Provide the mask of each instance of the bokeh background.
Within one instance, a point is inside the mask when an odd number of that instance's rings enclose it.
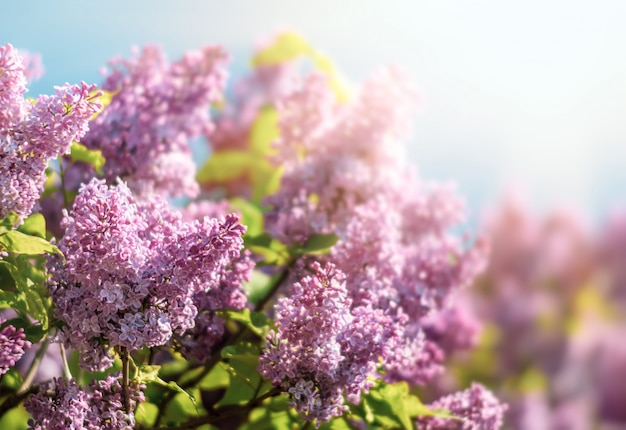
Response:
[[[576,207],[586,219],[596,220],[626,201],[622,187],[626,182],[626,55],[624,51],[626,3],[618,0],[598,2],[565,0],[510,2],[492,0],[423,2],[412,0],[372,1],[355,0],[302,2],[283,0],[244,0],[229,2],[190,0],[180,2],[153,0],[90,2],[64,1],[4,2],[0,14],[0,41],[41,54],[46,68],[45,76],[31,86],[31,95],[51,92],[53,85],[76,81],[100,82],[99,70],[112,55],[130,56],[131,46],[158,42],[172,59],[189,50],[207,43],[223,45],[232,55],[231,73],[236,75],[245,69],[256,44],[281,29],[294,29],[331,57],[348,80],[360,81],[378,66],[392,63],[407,69],[422,92],[422,109],[415,119],[415,130],[410,153],[425,179],[456,182],[470,209],[471,221],[487,204],[500,198],[507,188],[521,189],[530,204],[538,209],[564,205]]]

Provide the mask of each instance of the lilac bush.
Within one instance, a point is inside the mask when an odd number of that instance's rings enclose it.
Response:
[[[424,182],[406,161],[406,146],[419,96],[409,78],[396,67],[380,69],[359,86],[349,88],[327,58],[295,34],[286,33],[260,48],[253,58],[253,70],[225,93],[228,55],[218,46],[206,46],[170,63],[157,45],[135,51],[132,59],[111,59],[100,87],[85,85],[57,87],[56,96],[40,96],[32,103],[24,98],[28,77],[37,77],[37,62],[26,64],[9,44],[0,50],[0,125],[3,174],[0,234],[2,307],[12,308],[17,316],[2,330],[6,345],[1,370],[7,371],[31,343],[39,345],[33,357],[0,383],[0,424],[9,426],[22,405],[31,416],[30,429],[57,428],[273,428],[318,427],[499,429],[506,406],[480,384],[425,405],[415,393],[446,372],[446,357],[475,345],[480,325],[458,299],[485,267],[489,249],[482,235],[457,235],[466,210],[454,187]],[[58,343],[63,375],[35,384],[36,374],[51,342]],[[205,138],[212,156],[196,171],[189,144]],[[175,205],[172,197],[189,199]]]

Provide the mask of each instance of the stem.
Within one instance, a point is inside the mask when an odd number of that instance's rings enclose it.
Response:
[[[121,348],[120,352],[122,363],[122,394],[124,405],[125,413],[129,414],[131,410],[130,402],[129,381],[129,364],[130,356],[129,352],[127,348]]]
[[[50,337],[46,336],[45,340],[41,343],[40,347],[31,363],[26,375],[22,384],[17,391],[17,394],[20,395],[27,392],[31,386],[38,369],[50,343]]]
[[[307,430],[311,427],[312,423],[312,421],[307,421],[304,425],[301,430]]]
[[[63,373],[65,378],[69,380],[72,379],[72,375],[70,370],[68,361],[65,347],[62,341],[61,343],[60,341],[59,346],[60,351],[63,367]]]

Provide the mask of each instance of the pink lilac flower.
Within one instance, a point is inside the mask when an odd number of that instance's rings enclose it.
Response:
[[[31,347],[31,342],[27,341],[23,328],[17,328],[9,324],[0,330],[0,375],[5,373],[18,362],[25,352],[25,351]],[[4,324],[5,320],[0,318],[0,324]]]
[[[259,360],[259,370],[262,375],[289,394],[292,404],[308,422],[316,420],[316,425],[342,415],[347,408],[344,404],[344,394],[349,401],[358,403],[362,392],[366,392],[373,385],[369,377],[375,371],[378,359],[386,355],[384,338],[394,336],[390,319],[380,311],[365,307],[352,308],[346,287],[344,275],[329,263],[323,267],[315,261],[310,268],[311,272],[293,285],[290,296],[279,299],[276,308],[276,322],[278,329],[268,334],[263,354]]]
[[[442,409],[448,410],[456,419],[433,417],[422,417],[417,420],[418,427],[427,430],[497,430],[501,428],[504,414],[507,409],[507,405],[502,403],[488,390],[480,384],[474,383],[468,389],[442,398],[428,405],[431,410]]]
[[[340,239],[327,256],[319,258],[343,274],[341,283],[346,291],[342,313],[353,317],[364,311],[363,319],[376,327],[376,322],[385,321],[386,333],[367,338],[373,353],[360,361],[363,381],[381,376],[388,382],[403,380],[418,384],[424,383],[443,370],[443,338],[428,339],[424,332],[430,323],[424,318],[447,307],[455,292],[469,285],[484,266],[487,247],[480,241],[473,245],[449,232],[463,217],[463,205],[450,187],[430,185],[422,182],[405,163],[401,142],[406,136],[414,99],[411,87],[397,70],[391,69],[379,73],[365,83],[354,99],[346,103],[339,104],[324,77],[314,74],[303,81],[301,86],[277,103],[280,120],[280,138],[276,143],[276,161],[282,163],[284,170],[280,190],[267,198],[266,228],[274,237],[287,244],[303,244],[314,234],[335,233]],[[291,370],[308,357],[292,357],[280,341],[284,333],[279,329],[278,336],[269,338],[261,363],[266,376],[289,392],[294,390],[308,402],[296,407],[306,416],[324,421],[341,412],[338,390],[320,394],[316,377],[302,377],[307,371]],[[297,321],[296,315],[309,314],[309,309],[297,302],[289,302],[294,309],[288,313],[290,321]],[[335,334],[328,334],[315,342],[329,342],[316,348],[333,348]],[[305,272],[296,269],[292,282],[298,285],[308,279]],[[309,342],[306,336],[295,330],[288,342]],[[348,400],[355,400],[368,386],[355,385]],[[348,376],[334,371],[332,381],[340,381]],[[362,355],[354,353],[345,360],[354,360]],[[458,340],[459,346],[472,341]],[[279,314],[285,302],[279,302]],[[473,339],[473,330],[465,332]],[[331,413],[324,405],[332,405]]]
[[[101,150],[107,161],[104,168],[104,177],[112,183],[119,177],[126,181],[133,192],[141,196],[157,195],[195,197],[200,190],[195,180],[195,167],[189,145],[190,140],[209,133],[214,128],[209,113],[212,104],[221,100],[226,77],[225,64],[227,57],[221,48],[210,46],[186,53],[182,59],[169,64],[159,46],[148,45],[133,59],[112,59],[102,89],[116,93],[112,101],[102,115],[95,119],[84,141],[89,148]]]
[[[173,210],[161,199],[155,198],[138,202],[123,181],[114,187],[107,186],[104,181],[95,179],[81,188],[72,210],[64,219],[65,235],[58,245],[67,260],[54,266],[50,285],[56,316],[64,325],[60,335],[66,344],[80,351],[83,366],[89,369],[102,369],[109,366],[112,359],[110,348],[137,349],[164,345],[176,334],[180,335],[194,327],[198,309],[193,300],[196,294],[224,295],[220,303],[227,307],[230,299],[238,304],[242,301],[241,286],[224,274],[240,256],[245,228],[234,213],[220,219],[204,217],[201,221],[183,222],[179,213]]]
[[[29,397],[24,403],[25,409],[33,415],[28,424],[30,430],[64,430],[69,428],[79,430],[132,430],[135,425],[134,411],[137,405],[145,399],[140,387],[132,384],[129,386],[130,404],[130,411],[125,411],[123,405],[122,388],[119,381],[119,374],[108,375],[105,380],[95,380],[86,388],[78,386],[76,381],[59,378],[54,378],[52,382],[42,384],[38,393]]]
[[[72,142],[81,139],[87,131],[89,119],[103,108],[96,100],[95,86],[82,83],[78,85],[66,85],[55,88],[55,96],[41,95],[32,103],[25,99],[26,85],[25,67],[17,51],[10,44],[0,48],[0,218],[4,218],[9,212],[14,211],[23,219],[31,213],[43,189],[46,178],[45,171],[50,159],[68,152]]]
[[[193,295],[193,303],[197,310],[194,326],[183,333],[174,337],[182,355],[187,358],[193,358],[201,362],[206,361],[216,352],[215,347],[222,338],[224,331],[225,320],[217,314],[220,310],[240,310],[250,305],[243,289],[244,282],[249,281],[255,265],[249,250],[243,249],[238,256],[232,258],[221,267],[212,288],[198,292]],[[181,211],[183,219],[188,221],[201,220],[205,217],[223,217],[233,210],[227,201],[216,202],[206,201],[193,202]]]

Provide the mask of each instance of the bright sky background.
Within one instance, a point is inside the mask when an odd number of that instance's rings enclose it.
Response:
[[[329,1],[258,0],[220,1],[109,0],[105,2],[42,1],[3,2],[0,18],[0,42],[42,54],[48,73],[32,87],[31,94],[51,91],[53,85],[76,81],[100,82],[98,71],[112,55],[129,55],[131,46],[152,42],[161,44],[172,58],[206,43],[223,45],[232,55],[236,71],[244,67],[256,42],[282,28],[297,30],[313,44],[331,57],[348,79],[360,81],[379,65],[392,63],[407,69],[423,93],[423,110],[416,118],[411,154],[425,179],[455,181],[474,214],[501,195],[511,183],[523,189],[533,206],[545,208],[560,204],[577,205],[589,216],[598,217],[616,205],[626,205],[626,56],[626,1],[529,0],[517,2],[497,0],[381,1],[353,0]]]

